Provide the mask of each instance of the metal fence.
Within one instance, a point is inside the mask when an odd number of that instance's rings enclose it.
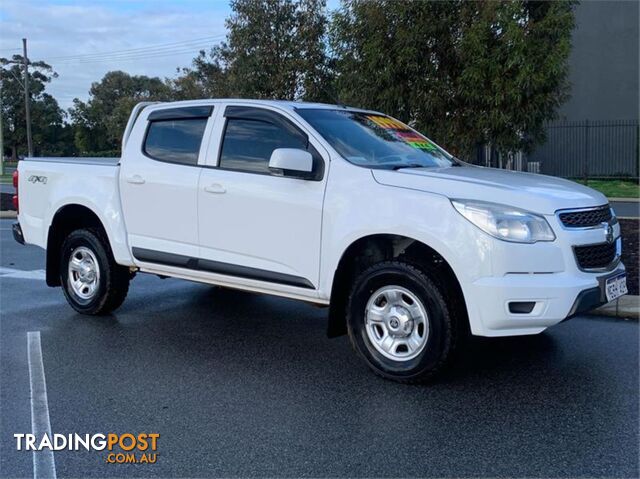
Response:
[[[639,120],[613,121],[592,121],[587,120],[555,122],[547,126],[547,141],[528,156],[528,171],[537,170],[544,174],[572,178],[639,178]]]
[[[469,157],[465,157],[465,161],[469,162],[476,165],[510,170],[523,171],[527,171],[526,157],[521,151],[502,153],[493,148],[489,145],[478,145]]]

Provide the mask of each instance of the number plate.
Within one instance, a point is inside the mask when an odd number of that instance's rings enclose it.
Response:
[[[626,282],[626,274],[624,273],[607,279],[605,283],[605,289],[607,302],[613,301],[615,299],[628,293]]]

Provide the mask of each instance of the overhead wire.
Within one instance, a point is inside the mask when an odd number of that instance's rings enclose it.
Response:
[[[213,36],[201,37],[192,39],[133,48],[90,53],[73,55],[46,57],[44,61],[58,66],[90,64],[130,62],[133,61],[139,62],[149,59],[185,54],[194,54],[202,50],[212,46],[212,42],[223,39],[227,34],[220,34]],[[71,99],[70,94],[63,94],[58,97],[62,101]],[[20,51],[20,49],[6,50],[4,51]]]
[[[203,37],[175,42],[145,46],[136,48],[89,53],[72,55],[47,57],[48,60],[60,60],[58,61],[91,59],[96,57],[107,58],[134,55],[138,54],[160,52],[184,47],[204,44],[208,44],[212,41],[224,38],[225,34],[215,35],[216,36]]]
[[[210,47],[212,45],[202,45],[200,46],[195,46],[173,50],[147,53],[146,52],[134,55],[116,57],[102,58],[100,57],[77,60],[56,61],[46,60],[56,65],[99,63],[109,63],[122,61],[139,60],[143,60],[147,58],[152,58],[165,56],[169,56],[187,53],[195,53],[203,49]]]

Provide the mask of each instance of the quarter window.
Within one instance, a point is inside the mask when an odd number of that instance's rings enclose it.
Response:
[[[200,147],[203,135],[207,122],[207,118],[190,118],[155,121],[150,122],[144,145],[144,152],[150,157],[161,161],[192,165],[197,164]]]
[[[228,118],[225,131],[220,160],[220,167],[230,169],[258,173],[270,173],[268,165],[272,152],[278,148],[297,148],[307,150],[308,140],[303,134],[296,134],[270,122],[251,119]]]

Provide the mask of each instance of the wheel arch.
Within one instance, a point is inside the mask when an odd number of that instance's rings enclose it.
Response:
[[[337,265],[333,278],[331,289],[328,328],[327,333],[329,337],[335,337],[346,334],[347,330],[345,317],[346,307],[351,286],[358,274],[368,267],[378,262],[395,259],[405,261],[431,273],[435,281],[440,285],[447,298],[449,304],[456,309],[456,313],[463,323],[463,328],[468,329],[469,325],[466,302],[460,282],[449,262],[434,248],[420,241],[410,237],[396,234],[372,234],[355,239],[344,251]],[[455,297],[461,298],[463,301],[456,301]]]
[[[60,286],[60,259],[61,247],[64,240],[72,231],[82,228],[98,228],[108,237],[106,229],[98,214],[88,207],[80,204],[72,203],[60,207],[53,216],[48,231],[46,245],[46,284],[51,287]]]

